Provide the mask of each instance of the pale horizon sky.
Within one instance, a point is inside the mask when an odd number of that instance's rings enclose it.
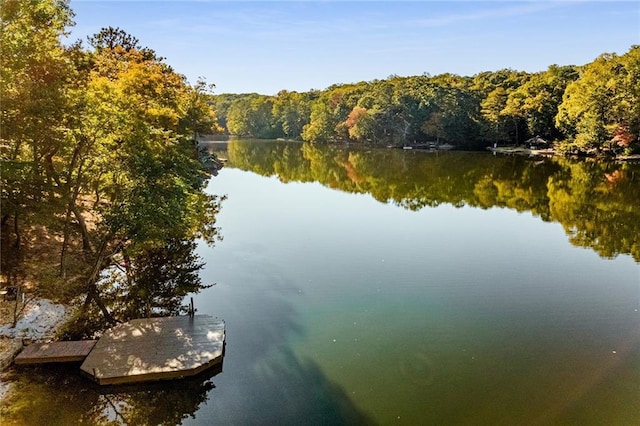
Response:
[[[332,85],[384,79],[391,75],[409,76],[446,73],[469,75],[506,68],[530,72],[543,71],[550,65],[580,65],[590,62],[602,53],[625,54],[633,44],[640,44],[640,2],[636,1],[426,1],[244,1],[222,1],[218,0],[180,1],[155,0],[137,1],[71,0],[70,5],[74,11],[76,25],[71,28],[70,40],[83,39],[107,26],[119,27],[140,40],[140,44],[154,50],[192,84],[200,77],[216,85],[215,93],[257,93],[272,95],[283,89],[302,92],[314,89],[322,90]]]

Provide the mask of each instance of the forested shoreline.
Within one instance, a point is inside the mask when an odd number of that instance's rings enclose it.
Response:
[[[197,273],[203,264],[195,253],[196,239],[213,243],[219,235],[214,222],[220,199],[204,192],[209,177],[217,171],[214,159],[196,146],[195,134],[216,132],[215,114],[206,100],[206,83],[190,84],[150,48],[141,46],[136,38],[117,28],[105,28],[85,43],[61,44],[74,15],[66,0],[3,0],[0,5],[2,21],[2,61],[0,66],[2,110],[1,142],[2,180],[2,285],[80,306],[79,334],[131,318],[179,313],[184,295],[205,288]],[[85,320],[95,323],[86,327]]]
[[[448,74],[404,77],[392,76],[384,80],[334,85],[326,89],[300,93],[282,90],[275,97],[256,94],[213,94],[212,99],[220,124],[228,135],[268,139],[285,138],[317,143],[349,142],[375,146],[398,146],[426,142],[447,143],[462,149],[481,149],[495,145],[519,145],[536,136],[555,144],[559,152],[627,154],[638,153],[640,148],[640,46],[633,46],[623,55],[605,53],[586,65],[549,66],[545,72],[530,73],[508,69],[483,72],[470,77]]]

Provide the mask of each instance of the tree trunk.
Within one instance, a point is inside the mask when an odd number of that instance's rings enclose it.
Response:
[[[76,205],[73,205],[71,209],[78,222],[81,232],[83,244],[83,250],[87,253],[94,253],[95,251],[91,243],[90,238],[84,218]]]
[[[13,312],[13,321],[11,327],[14,328],[18,325],[17,324],[18,320],[23,309],[19,309],[19,305],[21,296],[21,287],[16,284],[15,288],[16,288],[15,300]]]
[[[14,247],[19,250],[21,243],[21,238],[19,226],[19,216],[17,210],[14,214],[14,231],[16,238],[16,242],[15,240]]]
[[[117,323],[116,319],[112,315],[108,310],[95,286],[88,291],[87,298],[84,305],[86,309],[92,300],[96,302],[96,304],[106,319],[108,323],[113,324]]]
[[[97,254],[93,268],[86,285],[87,296],[83,305],[83,310],[86,310],[90,304],[92,300],[96,302],[97,305],[109,323],[115,323],[116,321],[106,307],[100,296],[96,285],[100,271],[104,268],[103,264],[106,257],[105,255],[110,237],[106,236],[101,245],[100,249]]]
[[[126,250],[124,250],[123,253],[123,258],[124,262],[125,272],[127,283],[128,286],[131,286],[133,282],[132,276],[131,265],[131,260]]]
[[[56,171],[53,165],[52,159],[53,157],[56,153],[56,151],[53,151],[45,157],[45,163],[47,174],[48,180],[53,179],[59,187],[62,187],[62,184]]]
[[[73,189],[73,194],[71,190],[72,170],[67,174],[66,191],[68,199],[68,203],[66,211],[63,235],[63,242],[61,251],[60,270],[60,276],[65,279],[66,273],[66,255],[70,237],[70,228],[71,214],[73,209],[76,208],[76,201],[79,195],[84,161],[80,161],[78,169],[76,183]],[[84,220],[79,211],[76,216],[80,216],[79,222],[82,234],[83,242],[83,251],[91,253],[92,249]],[[76,163],[79,153],[79,148],[75,149],[72,161],[72,166]]]
[[[63,233],[63,239],[61,251],[60,262],[60,278],[66,278],[66,255],[69,242],[70,234],[71,207],[72,206],[68,206],[66,212]]]

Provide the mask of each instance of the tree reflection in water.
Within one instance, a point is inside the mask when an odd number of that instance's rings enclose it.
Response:
[[[640,197],[640,165],[629,163],[624,164],[604,161],[579,160],[557,157],[543,160],[518,156],[493,156],[488,153],[468,152],[422,152],[385,149],[347,148],[333,146],[277,142],[239,140],[228,142],[226,155],[230,166],[268,176],[277,176],[283,182],[318,182],[329,187],[352,193],[367,193],[380,202],[391,203],[413,210],[445,204],[461,207],[465,205],[485,209],[496,207],[513,209],[519,212],[529,212],[545,221],[558,222],[563,226],[572,244],[593,249],[602,257],[614,257],[619,254],[630,254],[636,261],[640,261],[640,209],[637,204]]]
[[[122,322],[138,318],[178,315],[187,311],[187,306],[184,302],[187,294],[196,294],[212,285],[203,283],[199,274],[204,264],[195,252],[197,245],[195,240],[176,241],[171,240],[155,248],[144,250],[133,257],[122,260],[127,264],[126,271],[116,268],[108,269],[99,284],[103,301],[113,317]],[[81,310],[63,333],[63,338],[69,340],[92,338],[94,334],[113,326],[102,314],[101,310],[95,305],[90,305]]]
[[[194,377],[169,383],[161,382],[139,385],[99,386],[78,375],[78,365],[15,368],[8,372],[6,378],[13,383],[12,392],[8,400],[4,400],[1,415],[3,425],[75,425],[79,424],[100,425],[116,424],[141,425],[180,425],[187,417],[192,417],[202,404],[213,396],[208,392],[215,388],[212,378],[222,371],[222,364]]]

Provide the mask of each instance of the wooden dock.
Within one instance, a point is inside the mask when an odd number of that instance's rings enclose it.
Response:
[[[225,337],[225,325],[223,321],[206,315],[157,318],[137,319],[119,325],[109,330],[100,338],[81,365],[81,371],[100,384],[116,384],[179,378],[194,375],[222,362]]]
[[[24,350],[18,354],[14,361],[18,365],[23,365],[49,363],[82,362],[91,351],[96,343],[96,340],[87,340],[85,341],[66,341],[46,343],[36,343],[26,346]]]

